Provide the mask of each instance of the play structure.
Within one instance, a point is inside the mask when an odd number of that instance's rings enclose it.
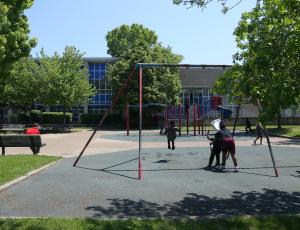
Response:
[[[121,87],[118,92],[115,96],[109,108],[104,115],[95,128],[89,139],[76,159],[73,165],[75,167],[97,131],[101,126],[108,115],[117,104],[124,91],[127,87],[129,82],[133,77],[135,72],[138,71],[139,81],[139,107],[138,105],[139,113],[139,133],[138,156],[138,179],[140,180],[142,177],[142,164],[141,160],[142,144],[142,130],[143,118],[142,114],[143,108],[143,68],[162,68],[166,67],[171,68],[179,68],[177,67],[186,68],[204,68],[223,67],[225,70],[225,67],[229,67],[231,66],[219,65],[198,65],[176,64],[166,64],[144,63],[137,63],[133,68],[127,79]],[[266,136],[274,168],[275,174],[278,178],[278,174],[269,138],[267,131]],[[233,132],[233,136],[234,134],[236,125],[239,114],[240,104],[237,109],[237,110]],[[193,109],[194,118],[195,120],[198,115],[200,119],[201,112],[201,106],[200,111],[196,116],[196,105]],[[231,111],[227,111],[225,107],[219,106],[219,109],[223,114],[227,114]],[[261,114],[261,107],[259,101],[258,102],[259,110]],[[179,108],[178,113],[180,113],[183,111]],[[186,114],[187,118],[190,114],[189,112]],[[205,112],[201,115],[204,117]],[[185,107],[190,107],[189,105]],[[204,110],[203,106],[202,110]],[[186,120],[189,121],[189,119]]]
[[[171,105],[156,103],[143,104],[142,107],[147,108],[159,107],[163,111],[159,112],[152,112],[153,124],[157,125],[161,128],[162,127],[166,128],[170,121],[174,121],[177,127],[186,129],[186,135],[189,135],[190,131],[190,127],[193,127],[193,135],[206,135],[207,127],[212,119],[219,117],[223,119],[229,118],[232,114],[232,110],[222,106],[222,97],[214,95],[212,96],[203,96],[197,100],[201,103],[197,104],[189,105],[189,103],[175,105]],[[139,108],[139,105],[132,105],[126,104],[125,112],[126,132],[127,136],[131,135],[130,134],[130,110],[133,108]]]

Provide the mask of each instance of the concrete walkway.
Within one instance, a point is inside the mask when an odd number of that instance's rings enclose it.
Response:
[[[92,131],[84,131],[80,132],[76,132],[67,134],[42,134],[42,142],[47,144],[41,150],[40,155],[47,155],[69,157],[78,156],[92,133]],[[131,136],[127,137],[124,131],[98,131],[89,145],[84,154],[85,155],[99,154],[104,153],[138,149],[138,131],[131,131]],[[142,146],[144,148],[162,148],[166,147],[166,136],[158,136],[159,130],[153,131],[143,131],[144,136]],[[185,136],[176,138],[176,147],[208,147],[208,141],[205,136],[190,136],[188,137]],[[271,141],[273,145],[288,147],[300,147],[300,140],[291,140],[283,138],[273,137],[272,136]],[[6,155],[15,154],[31,154],[30,148],[6,148]],[[236,137],[236,146],[252,146],[254,137],[244,137],[240,138]],[[266,139],[264,139],[264,145],[266,145]]]

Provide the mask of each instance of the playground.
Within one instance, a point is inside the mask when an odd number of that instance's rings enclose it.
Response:
[[[139,218],[162,217],[170,218],[179,217],[195,218],[222,217],[241,215],[285,214],[299,213],[300,207],[299,179],[300,177],[299,142],[280,138],[271,138],[274,153],[280,177],[275,177],[273,167],[266,142],[262,145],[253,146],[253,137],[238,134],[235,138],[237,147],[237,157],[240,168],[240,172],[234,172],[232,161],[229,157],[226,170],[205,170],[210,152],[208,141],[205,136],[184,136],[176,138],[176,150],[167,149],[166,137],[158,134],[159,130],[143,131],[143,146],[141,154],[141,180],[138,179],[138,131],[132,131],[130,136],[126,136],[126,131],[99,131],[76,166],[72,166],[80,148],[87,137],[92,132],[81,132],[57,136],[56,143],[60,148],[60,154],[64,159],[42,171],[0,192],[0,216],[25,217],[37,216],[72,217],[97,217],[105,219],[135,217]],[[54,147],[46,146],[40,154],[50,155],[55,153]],[[45,134],[42,139],[54,141],[54,136]],[[73,146],[63,145],[69,140],[73,140]],[[7,154],[13,154],[13,148]]]

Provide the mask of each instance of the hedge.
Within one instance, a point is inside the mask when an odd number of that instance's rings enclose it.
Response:
[[[64,116],[63,112],[43,112],[42,115],[42,120],[43,124],[63,124],[64,122]],[[66,123],[70,123],[72,122],[72,118],[73,114],[69,112],[66,112],[65,115],[66,119]]]

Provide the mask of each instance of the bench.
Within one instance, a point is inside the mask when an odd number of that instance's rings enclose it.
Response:
[[[2,155],[5,155],[5,147],[30,147],[32,151],[35,155],[39,153],[40,149],[40,147],[44,146],[44,144],[42,144],[41,137],[40,135],[1,135],[0,138],[0,147],[2,147]]]
[[[25,127],[25,125],[23,124],[2,124],[1,127],[0,131],[6,134],[7,132],[11,132],[24,133]]]

